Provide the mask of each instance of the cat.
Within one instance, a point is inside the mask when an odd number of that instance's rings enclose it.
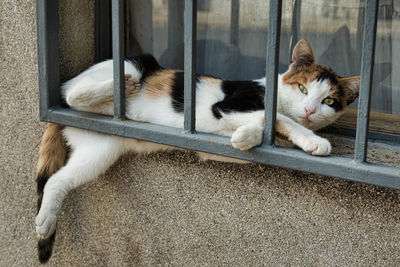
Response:
[[[103,134],[49,123],[46,126],[39,149],[37,173],[38,213],[35,221],[37,233],[39,237],[38,246],[39,259],[43,264],[50,258],[55,237],[56,222],[63,200],[69,191],[94,179],[104,172],[122,155],[129,152],[146,153],[178,149],[173,147],[144,141]],[[315,62],[313,52],[307,40],[303,39],[298,42],[293,51],[292,60],[287,71],[279,76],[276,127],[277,136],[286,140],[310,154],[318,156],[330,155],[331,145],[329,141],[314,134],[312,130],[317,130],[330,124],[343,114],[345,108],[357,98],[360,85],[360,76],[341,78],[330,69],[319,65]],[[261,144],[263,135],[265,78],[249,81],[228,81],[209,76],[197,75],[196,80],[196,130],[231,137],[232,146],[241,150],[248,150]],[[126,113],[126,117],[133,120],[148,122],[175,127],[183,128],[183,72],[179,70],[163,69],[150,54],[125,59]],[[61,86],[62,96],[71,109],[113,115],[113,62],[109,60],[96,64]],[[199,152],[199,158],[244,163],[245,161]],[[67,149],[71,150],[67,160]]]

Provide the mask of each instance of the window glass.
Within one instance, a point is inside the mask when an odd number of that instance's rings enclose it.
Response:
[[[261,0],[198,0],[197,58],[197,72],[221,77],[227,79],[256,79],[265,75],[265,65],[269,1]],[[300,1],[286,0],[283,4],[280,63],[279,70],[283,73],[287,68],[290,55],[290,39],[307,38],[312,45],[317,63],[331,67],[341,76],[360,75],[362,36],[364,21],[365,0],[304,0]],[[184,1],[178,0],[130,0],[129,13],[129,44],[127,50],[127,54],[152,53],[163,66],[171,68],[183,68],[183,47]],[[372,99],[372,111],[400,114],[400,75],[396,75],[400,70],[400,22],[399,17],[400,1],[380,0]],[[351,107],[356,108],[357,103],[353,103]]]

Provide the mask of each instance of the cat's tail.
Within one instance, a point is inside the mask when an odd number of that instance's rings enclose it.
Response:
[[[46,183],[50,177],[62,167],[64,166],[67,154],[67,149],[64,137],[63,138],[62,132],[63,126],[56,124],[48,123],[45,128],[39,148],[39,154],[37,168],[37,175],[36,179],[37,185],[37,212],[39,212],[41,206],[44,188]],[[52,235],[46,238],[39,238],[38,245],[38,254],[40,262],[43,263],[47,262],[51,255],[55,238],[55,231]]]

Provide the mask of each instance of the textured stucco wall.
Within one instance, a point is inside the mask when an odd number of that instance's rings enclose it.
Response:
[[[74,191],[67,197],[59,221],[55,252],[50,262],[51,266],[153,266],[157,264],[183,266],[307,264],[320,265],[400,265],[400,192],[396,191],[273,167],[257,165],[239,165],[214,162],[201,162],[191,153],[178,152],[146,156],[130,156],[121,159],[100,179]],[[34,224],[36,199],[34,177],[37,149],[43,125],[38,120],[38,97],[35,10],[35,1],[1,0],[0,8],[0,199],[0,266],[37,266]],[[63,77],[68,77],[90,64],[93,57],[93,1],[66,0],[61,3]],[[385,152],[393,163],[399,163],[397,156]],[[349,151],[346,145],[335,148]]]

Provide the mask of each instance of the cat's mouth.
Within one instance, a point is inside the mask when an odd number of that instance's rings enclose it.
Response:
[[[311,125],[313,123],[310,119],[309,117],[305,117],[301,118],[301,124],[307,126]]]

